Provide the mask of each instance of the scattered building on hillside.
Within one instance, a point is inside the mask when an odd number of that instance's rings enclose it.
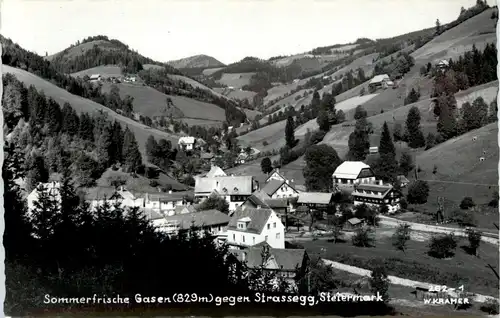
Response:
[[[402,188],[406,187],[407,185],[408,187],[409,181],[404,175],[399,175],[397,178],[397,180]]]
[[[381,181],[377,184],[365,184],[363,183],[356,185],[355,189],[352,194],[354,201],[354,205],[366,204],[366,205],[377,208],[380,208],[385,205],[388,209],[387,213],[394,213],[400,209],[400,200],[402,196],[402,193],[389,184],[385,184]]]
[[[270,172],[265,182],[266,183],[273,179],[286,181],[287,180],[293,183],[294,181],[293,179],[289,180],[283,173],[282,171],[281,173],[279,168],[277,168]]]
[[[202,200],[213,194],[224,198],[228,202],[230,211],[234,211],[239,206],[252,194],[255,188],[252,176],[238,176],[230,175],[232,176],[202,177],[195,177],[195,198]]]
[[[293,83],[297,83],[301,80],[299,79],[295,79],[294,78]]]
[[[157,231],[162,231],[162,230],[165,226],[167,222],[165,216],[159,212],[156,211],[151,209],[145,209],[143,213],[146,217],[146,219],[150,221]]]
[[[444,60],[439,61],[437,65],[437,68],[440,70],[445,70],[449,68],[449,61],[442,59]]]
[[[92,74],[89,79],[89,81],[93,82],[97,81],[101,81],[102,79],[102,78],[100,74]]]
[[[368,165],[360,161],[346,161],[339,165],[332,176],[333,180],[333,184],[334,188],[337,188],[342,191],[348,192],[352,192],[354,189],[354,185],[362,183],[371,183],[375,182],[375,175],[371,169]]]
[[[375,90],[379,88],[387,88],[388,86],[392,86],[393,84],[388,75],[387,74],[383,74],[381,75],[377,75],[372,78],[368,85],[370,89],[371,90]]]
[[[213,165],[210,170],[206,175],[207,178],[211,178],[218,177],[227,176],[227,175],[220,167]]]
[[[190,136],[186,136],[188,137],[183,137],[179,138],[178,143],[180,149],[185,151],[189,151],[194,149],[195,142],[195,138]]]
[[[243,164],[249,159],[249,155],[248,154],[244,152],[240,152],[235,160],[235,164]]]
[[[262,191],[274,199],[292,197],[296,197],[300,194],[295,188],[293,184],[289,180],[285,179],[273,178],[268,181],[262,188]]]
[[[206,210],[197,212],[180,214],[165,217],[165,222],[161,230],[167,234],[171,235],[175,235],[179,234],[179,231],[188,231],[193,227],[201,233],[199,234],[204,234],[204,231],[208,231],[209,233],[218,237],[224,237],[230,220],[229,216],[217,210]]]
[[[308,192],[301,192],[298,197],[297,203],[297,207],[307,207],[314,210],[325,210],[330,207],[334,205],[333,197],[333,193]]]
[[[60,186],[61,186],[60,182],[53,181],[53,182],[44,183],[40,183],[27,197],[27,201],[28,213],[30,213],[34,210],[35,206],[35,202],[38,201],[39,197],[40,191],[47,191],[52,200],[57,201],[59,205],[61,201],[60,190]]]
[[[267,242],[271,247],[285,249],[284,226],[281,220],[273,210],[260,207],[254,208],[243,206],[234,212],[229,223],[227,234],[227,244],[233,248],[240,249],[256,245],[262,242]]]
[[[370,147],[369,149],[369,153],[372,154],[377,154],[378,152],[378,147],[374,146],[375,147]]]
[[[87,192],[85,198],[89,203],[92,210],[96,208],[105,204],[108,204],[112,207],[118,204],[122,208],[126,208],[137,207],[141,208],[144,207],[144,199],[139,196],[136,196],[125,188],[122,186],[117,189],[113,187],[98,187],[90,189]]]
[[[242,250],[232,250],[231,252],[240,262],[245,263],[250,270],[259,269],[263,268],[266,271],[275,273],[285,278],[290,283],[295,287],[296,280],[304,276],[308,271],[310,264],[310,259],[305,249],[291,249],[273,248],[268,244],[264,242]]]

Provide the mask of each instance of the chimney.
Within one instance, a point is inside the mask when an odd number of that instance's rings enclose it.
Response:
[[[383,185],[383,181],[381,180],[379,180],[379,185]]]

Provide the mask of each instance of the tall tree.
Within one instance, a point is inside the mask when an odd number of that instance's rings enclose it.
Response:
[[[417,148],[425,146],[425,138],[421,130],[420,126],[420,122],[421,118],[419,109],[414,105],[409,111],[406,121],[406,129],[405,136],[408,142],[408,145],[412,148]]]
[[[139,151],[138,145],[134,135],[127,127],[124,133],[123,154],[123,160],[129,171],[136,171],[142,163],[142,157]]]
[[[379,157],[374,168],[376,175],[384,181],[388,182],[392,182],[396,181],[397,174],[398,170],[398,164],[396,160],[395,153],[395,149],[388,126],[385,121],[382,130],[379,148]]]
[[[361,118],[357,120],[354,132],[350,134],[348,142],[349,150],[347,156],[350,160],[356,161],[360,161],[364,160],[369,152],[370,143],[369,139],[369,135],[372,131],[371,124],[367,122],[365,117],[361,117]]]
[[[306,165],[303,170],[303,174],[305,179],[306,188],[310,191],[316,191],[327,192],[332,190],[333,186],[332,175],[336,168],[342,163],[335,149],[327,145],[313,145],[307,149],[305,156]]]
[[[271,172],[273,168],[272,167],[272,163],[269,157],[266,157],[261,160],[261,169],[263,173],[267,174]]]
[[[355,109],[354,119],[359,120],[357,119],[365,118],[367,117],[367,113],[365,109],[361,106],[357,106]]]
[[[292,116],[288,116],[286,123],[285,132],[286,145],[292,148],[295,146],[295,137],[294,133],[295,125],[294,120]]]
[[[437,130],[442,137],[447,140],[456,136],[458,132],[458,126],[456,120],[455,115],[453,111],[449,105],[441,105],[440,110],[439,120],[437,124]]]
[[[395,158],[395,149],[391,135],[391,134],[388,127],[387,122],[384,122],[382,129],[380,143],[379,148],[378,150],[380,154],[387,155],[391,155]]]

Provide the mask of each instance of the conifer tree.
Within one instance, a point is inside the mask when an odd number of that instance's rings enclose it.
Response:
[[[294,132],[295,126],[294,120],[292,116],[288,116],[285,129],[285,135],[286,145],[291,148],[293,148],[295,145],[295,136]]]
[[[447,140],[456,136],[458,131],[457,123],[454,115],[451,109],[446,105],[442,105],[440,111],[439,120],[437,124],[437,130],[442,137]]]
[[[398,168],[398,164],[395,157],[395,149],[388,126],[385,121],[382,130],[379,148],[379,157],[375,166],[374,167],[375,172],[378,177],[387,182],[393,182],[396,180]]]
[[[406,129],[405,136],[407,140],[408,144],[411,148],[417,148],[425,146],[425,138],[421,130],[420,125],[420,120],[421,118],[419,110],[415,105],[409,111],[406,122]]]
[[[142,163],[142,158],[138,148],[138,145],[134,135],[127,127],[124,134],[123,153],[123,159],[126,166],[128,167],[129,171],[136,171]]]
[[[378,149],[380,154],[389,155],[391,155],[395,157],[395,149],[391,135],[391,134],[388,127],[387,122],[384,122],[382,129],[381,137],[380,142],[379,149]]]
[[[123,158],[122,156],[123,150],[123,148],[122,150],[124,134],[122,128],[119,122],[115,121],[114,122],[111,129],[111,142],[112,140],[110,147],[110,157],[111,163],[122,162]]]
[[[360,161],[364,160],[369,152],[370,143],[369,139],[369,135],[371,132],[371,124],[367,122],[365,117],[361,117],[361,118],[357,120],[354,132],[350,134],[348,142],[349,150],[347,156],[350,160],[356,161]]]

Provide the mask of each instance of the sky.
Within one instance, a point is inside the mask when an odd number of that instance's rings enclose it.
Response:
[[[165,62],[199,54],[209,55],[226,64],[239,61],[248,55],[266,59],[273,56],[303,53],[317,47],[352,42],[361,37],[374,39],[390,37],[435,26],[436,18],[443,24],[458,18],[461,6],[468,8],[475,4],[475,0],[174,0],[4,0],[1,4],[0,33],[27,49],[42,55],[56,53],[89,36],[102,35],[119,40],[143,55],[158,61]],[[489,5],[494,5],[494,0],[488,0]]]

